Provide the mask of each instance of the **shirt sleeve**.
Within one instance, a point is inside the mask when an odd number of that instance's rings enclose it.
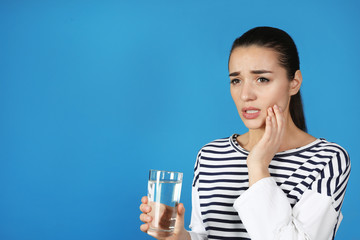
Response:
[[[191,231],[189,231],[192,240],[207,240],[207,233],[205,227],[204,227],[201,215],[200,203],[198,191],[199,171],[200,165],[199,161],[201,156],[201,150],[197,156],[197,160],[195,164],[194,171],[194,178],[192,188],[192,207],[190,227]]]
[[[252,240],[322,240],[331,240],[336,232],[338,226],[342,219],[342,215],[340,211],[350,171],[350,163],[346,153],[344,157],[340,162],[338,159],[339,155],[335,156],[336,162],[340,164],[343,160],[343,165],[339,165],[339,169],[335,175],[332,163],[325,167],[323,171],[315,181],[312,187],[305,191],[297,204],[292,208],[285,194],[272,177],[264,178],[258,181],[247,190],[235,201],[234,206]],[[326,174],[327,171],[332,174]],[[329,167],[332,171],[328,171]],[[328,190],[333,184],[333,187]]]

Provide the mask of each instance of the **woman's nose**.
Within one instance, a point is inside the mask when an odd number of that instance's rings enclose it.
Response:
[[[250,83],[245,83],[242,87],[241,95],[241,99],[244,101],[251,101],[256,99],[256,95],[253,88]]]

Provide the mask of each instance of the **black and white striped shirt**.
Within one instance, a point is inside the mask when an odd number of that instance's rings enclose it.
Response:
[[[274,236],[290,234],[285,232],[297,231],[314,239],[314,235],[321,239],[333,239],[342,218],[341,209],[350,171],[350,162],[347,152],[339,145],[320,138],[305,146],[298,148],[277,153],[269,165],[271,179],[260,181],[249,188],[246,160],[249,153],[236,142],[237,134],[235,134],[230,137],[216,140],[206,145],[199,151],[194,169],[193,192],[193,207],[191,223],[191,239],[265,239],[260,235],[273,225],[278,228]],[[301,221],[310,222],[306,218],[316,219],[329,218],[328,214],[329,210],[324,209],[322,216],[310,216],[315,209],[303,209],[309,206],[319,204],[323,206],[327,201],[335,220],[324,227],[313,223],[311,227]],[[278,220],[290,219],[281,224],[276,223],[276,212],[271,216],[265,216],[268,211],[276,210],[282,212],[290,211],[288,215]],[[255,218],[259,203],[264,208],[259,213],[262,219],[268,219],[263,225]],[[276,203],[267,207],[269,200],[260,198],[272,198],[271,194],[275,195]],[[326,236],[316,232],[321,230],[329,232]],[[277,206],[284,198],[287,203]],[[269,193],[265,193],[267,189],[274,189]],[[234,201],[239,201],[238,206],[234,205]],[[276,229],[269,229],[272,234]],[[271,181],[275,182],[273,187]],[[302,203],[298,202],[303,198]],[[296,205],[300,205],[297,210]],[[321,229],[311,229],[316,227]]]

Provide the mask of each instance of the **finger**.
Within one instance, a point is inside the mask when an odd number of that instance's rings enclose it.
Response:
[[[274,117],[274,115],[275,115],[272,107],[269,107],[268,110],[268,114],[270,117]]]
[[[277,121],[274,110],[271,106],[270,110],[270,114],[269,116],[271,117],[272,129],[273,130],[272,133],[272,137],[274,137],[277,132]]]
[[[152,217],[144,213],[143,212],[140,216],[140,220],[145,223],[148,223],[152,221]]]
[[[148,202],[148,197],[147,196],[143,196],[141,200],[142,203],[147,204]]]
[[[147,224],[143,224],[140,226],[140,230],[144,232],[147,232],[149,228],[149,224],[145,223]]]
[[[145,204],[141,204],[140,207],[140,211],[143,211],[141,212],[147,213],[151,212],[151,207],[149,205]]]
[[[273,111],[272,107],[269,107],[268,110],[268,116],[270,121],[268,123],[270,124],[268,125],[272,131],[268,133],[273,133],[274,127],[275,116]],[[271,137],[271,134],[268,136]]]
[[[182,203],[180,203],[177,207],[177,214],[175,226],[175,232],[177,232],[181,231],[184,227],[184,223],[185,209]]]
[[[270,122],[271,130],[270,134],[269,132],[268,142],[273,142],[275,137],[276,137],[277,131],[277,124],[275,115],[274,110],[272,107],[269,107],[268,110],[268,117],[269,115],[271,122],[270,120],[271,124]]]
[[[276,117],[277,123],[279,126],[282,125],[284,118],[281,108],[279,106],[275,105],[274,108],[274,112]]]
[[[265,131],[263,136],[263,140],[266,142],[270,140],[272,132],[272,128],[271,117],[269,116],[267,116],[265,122],[266,120]]]
[[[271,119],[272,125],[274,121],[272,120],[276,120],[274,111],[272,107],[269,107],[268,110],[268,115]]]
[[[279,131],[278,132],[279,137],[281,137],[282,134],[284,130],[284,124],[285,120],[282,110],[279,106],[275,105],[274,107],[274,111],[276,116],[276,119]]]

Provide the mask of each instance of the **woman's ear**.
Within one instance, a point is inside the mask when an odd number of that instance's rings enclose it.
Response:
[[[294,77],[292,81],[291,79],[290,85],[289,92],[291,96],[297,94],[297,93],[300,89],[302,82],[302,75],[300,70],[297,70],[294,75]]]

